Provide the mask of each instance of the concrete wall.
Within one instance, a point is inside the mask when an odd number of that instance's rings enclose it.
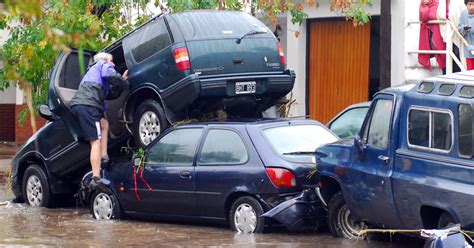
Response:
[[[295,86],[292,93],[293,97],[296,101],[291,107],[290,116],[302,116],[306,115],[306,67],[307,63],[306,59],[307,51],[306,53],[307,45],[307,22],[302,23],[302,25],[295,25],[291,23],[291,15],[288,15],[287,20],[287,57],[286,55],[287,63],[287,67],[294,70],[296,73],[296,79]],[[328,1],[320,1],[320,8],[305,6],[305,11],[308,15],[308,19],[325,18],[342,18],[339,14],[330,11],[329,5]],[[372,8],[368,9],[373,16],[380,15],[380,0],[374,0]],[[296,38],[295,34],[298,31],[300,35]]]

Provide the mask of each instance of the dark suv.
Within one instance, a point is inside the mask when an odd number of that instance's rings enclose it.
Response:
[[[198,11],[186,13],[159,15],[110,45],[104,51],[112,54],[117,71],[121,73],[128,69],[130,87],[114,100],[109,100],[106,115],[110,123],[109,140],[109,153],[116,153],[132,133],[135,145],[145,147],[172,123],[224,107],[228,115],[247,116],[257,116],[277,100],[292,90],[295,78],[294,72],[285,69],[285,62],[281,47],[272,32],[262,23],[246,13],[229,11]],[[12,165],[13,190],[17,198],[23,199],[24,176],[33,176],[41,191],[31,193],[47,195],[44,201],[35,205],[48,206],[53,202],[51,197],[58,194],[74,192],[79,180],[89,167],[89,144],[82,141],[82,132],[75,117],[70,110],[70,101],[78,88],[81,78],[78,52],[74,50],[69,53],[60,55],[52,72],[49,89],[49,106],[41,106],[41,115],[50,121],[47,125],[30,138],[14,158]],[[85,51],[83,56],[84,64],[88,65],[94,52]]]

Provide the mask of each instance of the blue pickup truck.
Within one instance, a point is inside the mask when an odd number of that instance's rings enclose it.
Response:
[[[414,84],[407,84],[383,90],[375,95],[359,134],[354,138],[346,138],[318,148],[316,152],[317,168],[320,174],[320,182],[317,190],[322,201],[328,208],[328,224],[333,237],[356,238],[356,232],[369,226],[396,229],[440,228],[453,224],[460,224],[464,230],[474,230],[474,160],[473,156],[474,100],[474,72],[463,72],[456,74],[436,77],[424,80]]]

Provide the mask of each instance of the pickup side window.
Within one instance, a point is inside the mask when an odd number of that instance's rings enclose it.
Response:
[[[376,105],[371,118],[370,125],[368,130],[367,141],[367,145],[377,148],[384,149],[388,149],[389,137],[390,125],[391,115],[393,103],[391,100],[381,99],[376,101]]]
[[[426,148],[443,151],[448,151],[452,148],[453,134],[453,120],[451,112],[443,110],[431,110],[420,108],[413,108],[409,110],[408,121],[408,144],[415,147]]]
[[[458,132],[459,152],[462,157],[472,158],[473,153],[473,138],[474,140],[473,133],[473,110],[471,105],[465,104],[460,104],[458,111]]]

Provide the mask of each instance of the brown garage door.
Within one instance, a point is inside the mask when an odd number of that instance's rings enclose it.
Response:
[[[354,27],[351,22],[340,20],[323,20],[310,22],[309,61],[308,71],[309,79],[309,113],[312,118],[318,120],[323,123],[326,123],[340,111],[351,104],[368,100],[369,67],[370,45],[370,23],[361,27]]]

